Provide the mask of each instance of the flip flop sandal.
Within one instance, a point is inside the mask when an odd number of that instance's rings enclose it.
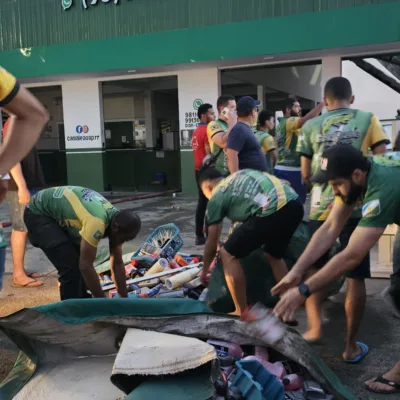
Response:
[[[32,278],[33,280],[24,285],[22,285],[14,284],[13,282],[12,287],[15,288],[37,288],[43,286],[43,282],[37,281],[37,280]]]
[[[27,272],[26,274],[29,278],[36,279],[41,278],[41,275],[39,273],[33,272]]]
[[[357,356],[354,358],[350,360],[344,360],[344,362],[351,364],[356,364],[360,362],[368,353],[369,351],[369,347],[364,343],[360,342],[356,342],[356,343],[359,347],[361,349],[361,353]]]
[[[365,387],[368,391],[380,394],[393,394],[400,393],[400,384],[398,384],[392,381],[386,379],[382,377],[384,376],[380,376],[373,380],[373,382],[381,383],[391,387],[395,389],[395,390],[374,389],[369,387],[368,384],[365,384]]]

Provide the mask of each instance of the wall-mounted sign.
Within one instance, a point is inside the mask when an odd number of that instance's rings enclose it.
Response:
[[[108,3],[112,2],[117,5],[118,3],[119,5],[119,0],[78,0],[76,1],[81,1],[82,3],[83,8],[86,9],[88,8],[88,4],[91,5],[96,5],[101,2],[104,3]],[[70,9],[74,3],[74,0],[61,0],[62,6],[64,10],[64,11]]]
[[[96,142],[100,140],[100,135],[86,135],[89,131],[89,127],[86,125],[77,125],[75,129],[76,134],[67,136],[66,138],[67,142],[74,141],[75,141]]]

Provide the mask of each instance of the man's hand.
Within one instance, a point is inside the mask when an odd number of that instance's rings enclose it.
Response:
[[[299,285],[302,280],[302,274],[296,271],[295,266],[280,282],[271,289],[271,294],[274,295],[281,295],[286,292],[286,291]]]
[[[200,273],[200,279],[201,281],[203,286],[207,287],[208,285],[208,271],[207,271],[203,268]]]
[[[237,122],[237,113],[232,111],[229,111],[227,115],[227,122],[229,126],[229,127],[233,127]]]
[[[297,287],[289,289],[285,294],[282,295],[280,300],[276,306],[275,305],[274,311],[275,315],[282,319],[284,321],[291,321],[295,320],[295,314],[298,309],[305,303],[306,299],[299,291]]]
[[[27,187],[26,186],[24,187],[18,188],[18,198],[19,202],[21,205],[25,205],[29,203],[30,199],[30,193]]]

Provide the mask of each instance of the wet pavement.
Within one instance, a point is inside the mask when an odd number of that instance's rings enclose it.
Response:
[[[399,334],[400,320],[393,318],[380,296],[380,292],[387,286],[388,281],[384,279],[375,279],[367,281],[368,297],[365,315],[358,339],[370,346],[370,352],[359,365],[347,365],[340,359],[343,351],[345,330],[344,293],[339,294],[325,303],[325,323],[324,328],[325,336],[320,345],[314,346],[315,350],[340,378],[345,385],[363,400],[388,399],[400,398],[400,395],[389,396],[373,394],[363,390],[363,382],[371,377],[383,373],[400,358],[400,345]],[[130,244],[137,247],[160,225],[173,222],[181,229],[181,235],[185,244],[183,250],[192,253],[201,253],[204,247],[194,245],[194,217],[196,205],[196,199],[183,196],[179,194],[175,197],[169,196],[118,204],[119,209],[132,209],[139,213],[142,220],[142,229],[139,236]],[[0,295],[0,317],[24,308],[58,300],[57,277],[54,269],[41,251],[28,245],[26,256],[26,269],[44,274],[44,286],[39,289],[15,289],[11,287],[11,273],[12,269],[11,250],[7,249],[6,274],[3,291]],[[17,350],[9,340],[0,333],[0,380],[6,375],[16,358]],[[7,204],[0,204],[0,220],[8,220],[9,216]],[[300,323],[299,331],[303,332],[305,328],[305,314],[303,309],[298,316]],[[11,231],[9,227],[5,230],[8,241]],[[226,222],[223,233],[227,233],[229,226]]]

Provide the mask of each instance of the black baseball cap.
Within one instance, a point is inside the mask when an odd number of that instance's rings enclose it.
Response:
[[[239,99],[237,103],[237,107],[236,107],[238,112],[249,112],[258,107],[261,105],[261,101],[253,99],[252,97],[248,96],[244,96]]]
[[[361,151],[349,144],[338,144],[329,148],[322,154],[321,158],[320,171],[311,177],[311,181],[313,182],[322,184],[334,179],[343,178],[349,178],[356,169],[366,170],[368,162]]]

